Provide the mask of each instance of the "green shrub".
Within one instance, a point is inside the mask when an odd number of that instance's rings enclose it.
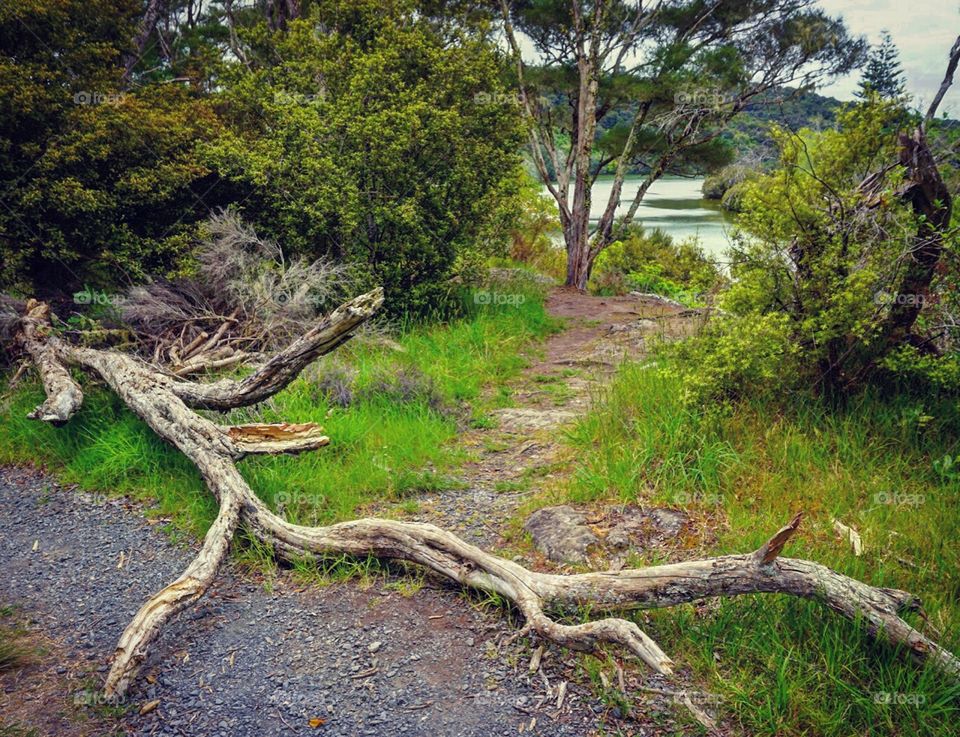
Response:
[[[939,277],[930,295],[894,295],[904,264],[915,245],[918,221],[898,195],[904,168],[891,169],[867,201],[861,184],[866,176],[897,159],[897,132],[905,113],[896,103],[870,100],[841,112],[838,130],[775,133],[781,149],[781,165],[767,175],[743,182],[727,193],[740,199],[742,209],[732,250],[731,287],[718,300],[727,317],[716,322],[691,351],[688,396],[704,401],[802,388],[838,401],[877,378],[926,376],[930,385],[959,391],[949,327],[956,312],[950,278]],[[930,351],[890,351],[896,344],[886,325],[895,299],[924,299],[913,339],[946,349],[946,364]],[[946,247],[952,247],[956,230],[944,234]]]
[[[632,290],[655,293],[690,303],[699,303],[705,294],[719,288],[725,281],[719,266],[705,255],[699,247],[688,241],[677,243],[660,229],[647,232],[635,226],[624,240],[616,242],[600,253],[594,265],[590,287],[594,293],[604,295],[621,294]]]
[[[0,117],[0,180],[5,206],[0,211],[0,288],[47,293],[57,289],[75,291],[86,283],[99,288],[168,271],[189,248],[197,220],[207,215],[204,199],[213,182],[210,169],[197,161],[197,144],[217,134],[216,119],[210,106],[176,84],[148,86],[133,93],[119,91],[120,55],[127,48],[140,11],[138,2],[54,0],[40,3],[4,3],[0,11]]]
[[[395,314],[436,312],[438,304],[449,299],[454,266],[470,263],[462,255],[486,243],[490,219],[516,191],[514,184],[521,140],[520,111],[498,82],[499,61],[487,40],[463,32],[454,45],[408,2],[387,4],[367,0],[361,3],[324,4],[310,18],[293,21],[285,31],[260,37],[264,65],[231,65],[223,75],[219,102],[228,131],[204,151],[203,161],[231,183],[241,216],[290,253],[314,258],[324,256],[355,265],[364,282],[384,285],[388,309]]]
[[[732,187],[756,177],[759,173],[756,169],[742,164],[731,164],[705,177],[701,189],[703,196],[707,199],[721,200]]]

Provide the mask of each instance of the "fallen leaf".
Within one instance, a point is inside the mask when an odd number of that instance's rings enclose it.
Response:
[[[312,718],[307,722],[311,728],[316,729],[324,725],[326,720],[322,718]]]
[[[139,715],[144,715],[149,713],[153,711],[158,707],[160,703],[160,699],[154,699],[144,704],[139,711]]]
[[[39,549],[39,541],[37,538],[34,543],[31,550],[36,551]]]

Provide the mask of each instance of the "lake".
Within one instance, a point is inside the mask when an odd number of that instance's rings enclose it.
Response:
[[[705,253],[717,257],[723,256],[730,244],[727,233],[733,222],[732,217],[721,208],[718,200],[707,200],[702,197],[701,189],[703,177],[692,178],[669,176],[658,179],[646,194],[638,209],[635,221],[650,229],[659,228],[678,240],[696,237]],[[592,189],[591,220],[598,220],[607,203],[613,180],[612,176],[598,178]],[[644,177],[638,175],[625,178],[618,215],[626,211]]]

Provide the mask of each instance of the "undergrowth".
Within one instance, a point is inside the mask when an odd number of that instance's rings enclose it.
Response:
[[[811,559],[871,584],[908,590],[922,597],[929,622],[912,622],[955,653],[960,649],[960,547],[960,475],[956,469],[955,404],[865,393],[839,409],[829,409],[813,399],[757,398],[704,413],[683,402],[680,372],[667,363],[657,367],[626,366],[569,436],[578,458],[577,469],[562,494],[576,503],[611,501],[662,505],[689,511],[694,519],[720,520],[715,529],[704,530],[709,555],[753,551],[799,510],[806,514],[800,532],[788,546],[784,555]],[[842,737],[853,734],[954,735],[960,719],[960,685],[905,659],[886,644],[873,642],[860,626],[837,617],[820,605],[786,596],[755,596],[647,613],[640,623],[678,662],[687,663],[718,697],[721,711],[753,735],[820,735]],[[834,518],[858,530],[865,546],[860,558],[833,529]]]
[[[445,475],[461,458],[452,442],[460,425],[472,416],[481,417],[490,399],[484,389],[507,380],[525,367],[531,343],[557,327],[545,313],[543,293],[529,288],[515,304],[487,304],[465,296],[461,318],[445,324],[405,325],[391,340],[353,341],[325,358],[272,399],[256,407],[211,417],[224,424],[254,421],[319,422],[331,439],[330,446],[298,457],[252,457],[241,462],[241,470],[257,494],[292,521],[304,524],[323,524],[351,518],[365,505],[381,500],[401,500],[418,492],[447,487],[453,482]],[[39,381],[26,381],[0,406],[0,463],[30,463],[46,467],[63,482],[78,484],[97,500],[113,494],[125,494],[152,504],[152,514],[173,519],[175,530],[201,536],[216,515],[216,504],[192,464],[162,441],[110,392],[93,386],[89,377],[79,377],[86,394],[82,410],[66,425],[57,429],[25,417],[43,399]],[[330,392],[330,384],[343,384],[341,392]]]

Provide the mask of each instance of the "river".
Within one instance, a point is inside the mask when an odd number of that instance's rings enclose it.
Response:
[[[718,201],[703,199],[701,191],[703,177],[694,178],[667,176],[655,182],[645,196],[639,207],[635,221],[650,229],[659,228],[676,239],[696,238],[706,254],[721,258],[730,245],[728,233],[733,221],[730,215],[721,208]],[[613,177],[599,177],[592,188],[591,219],[597,221],[606,206],[612,187]],[[625,178],[618,215],[626,211],[644,177],[638,175]]]

